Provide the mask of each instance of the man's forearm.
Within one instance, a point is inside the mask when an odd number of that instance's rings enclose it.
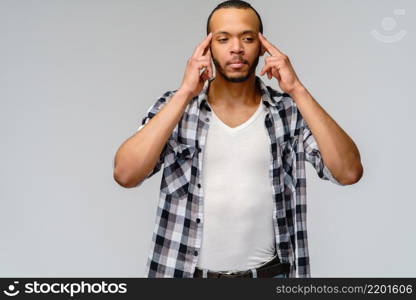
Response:
[[[295,102],[303,118],[306,122],[313,134],[320,150],[324,162],[330,170],[333,175],[339,182],[347,184],[352,184],[356,182],[361,178],[363,171],[359,152],[354,142],[346,133],[326,112],[312,96],[306,88],[302,86],[293,91],[290,95]]]
[[[123,186],[128,187],[134,187],[148,175],[152,171],[156,164],[165,145],[173,130],[179,121],[191,97],[190,94],[178,89],[172,97],[169,102],[165,104],[155,116],[140,130],[122,144],[116,154],[114,162],[114,179]]]

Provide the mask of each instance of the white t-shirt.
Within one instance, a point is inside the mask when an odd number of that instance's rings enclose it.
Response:
[[[261,265],[275,257],[275,236],[272,218],[273,208],[272,186],[269,171],[271,155],[270,150],[270,139],[265,126],[265,110],[264,105],[261,101],[255,113],[245,122],[236,127],[232,128],[222,122],[213,110],[206,141],[203,158],[202,179],[202,186],[204,194],[204,210],[202,242],[197,267],[208,269],[212,271],[245,270]]]

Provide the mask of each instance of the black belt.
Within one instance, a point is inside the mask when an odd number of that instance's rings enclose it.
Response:
[[[277,256],[274,259],[256,269],[257,273],[257,277],[262,278],[270,278],[282,273],[287,274],[290,272],[290,263],[280,263],[280,262]],[[247,270],[231,272],[216,272],[208,270],[207,274],[207,278],[228,278],[245,277],[252,278],[253,276],[252,270]],[[203,270],[197,267],[196,266],[193,278],[203,278]]]

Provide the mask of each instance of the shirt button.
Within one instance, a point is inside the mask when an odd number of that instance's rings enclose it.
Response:
[[[201,188],[201,184],[198,183],[197,187],[198,185],[198,188]]]
[[[198,223],[200,223],[200,218],[197,218],[196,221]]]
[[[205,121],[208,122],[209,120],[209,118],[206,118]]]
[[[194,256],[197,256],[198,255],[198,251],[195,250],[194,252]]]

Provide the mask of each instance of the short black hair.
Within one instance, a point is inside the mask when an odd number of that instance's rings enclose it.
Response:
[[[256,14],[259,20],[260,25],[259,26],[259,30],[263,35],[263,26],[261,18],[257,11],[247,2],[240,0],[228,0],[218,4],[210,14],[208,18],[206,28],[207,32],[207,36],[208,35],[210,31],[209,27],[210,25],[210,21],[213,14],[216,10],[223,8],[229,8],[248,9],[252,9]]]

